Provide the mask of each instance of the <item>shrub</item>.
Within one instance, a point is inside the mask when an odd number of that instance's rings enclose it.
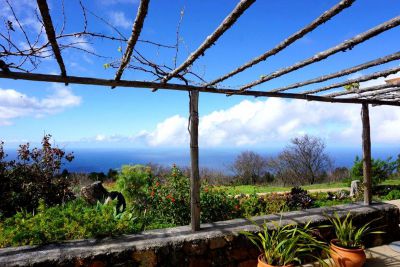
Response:
[[[395,190],[390,191],[384,198],[386,200],[391,200],[400,199],[400,190],[395,189]]]
[[[200,199],[201,199],[200,203],[201,207],[201,222],[210,222],[226,220],[237,218],[242,216],[242,210],[240,204],[238,200],[234,198],[229,196],[223,191],[211,188],[206,185],[203,185],[204,188],[201,192]]]
[[[307,191],[299,187],[293,187],[287,199],[287,206],[291,209],[306,209],[312,207],[314,200],[308,193]]]
[[[262,196],[256,195],[258,194],[253,194],[249,196],[242,197],[240,200],[240,208],[242,209],[244,216],[248,217],[274,213],[279,213],[283,211],[287,211],[288,209],[287,204],[286,206],[288,196],[287,194],[272,193]]]
[[[23,209],[29,211],[33,211],[38,205],[40,198],[48,205],[53,205],[63,203],[73,198],[73,194],[70,188],[72,182],[67,175],[60,174],[60,170],[65,161],[71,162],[74,158],[73,154],[67,154],[61,149],[52,146],[50,142],[51,135],[45,135],[42,140],[42,147],[31,149],[29,143],[20,145],[18,151],[17,160],[7,161],[3,147],[4,143],[0,141],[0,194],[3,198],[0,202],[0,215],[10,216]]]
[[[151,181],[152,175],[150,169],[142,165],[125,165],[121,167],[121,171],[117,177],[117,189],[121,191],[128,200],[138,208],[142,210],[146,196],[147,187]]]
[[[19,212],[12,217],[6,219],[0,223],[0,247],[10,246],[33,245],[65,240],[110,236],[119,235],[125,233],[132,233],[137,232],[140,228],[140,224],[138,220],[132,213],[126,212],[117,214],[115,206],[111,205],[103,205],[91,206],[87,204],[81,199],[77,199],[64,205],[58,205],[47,208],[42,200],[40,204],[37,213],[23,212]]]
[[[128,199],[128,203],[135,212],[142,215],[146,228],[152,228],[156,225],[185,225],[190,223],[190,181],[175,164],[165,177],[153,177],[150,168],[140,165],[134,166],[123,166],[122,170],[117,179],[117,183],[118,187]],[[204,183],[201,189],[200,195],[201,207],[201,218],[202,222],[208,222],[231,219],[240,216],[241,212],[239,205],[239,201],[230,197],[225,193],[210,186]]]

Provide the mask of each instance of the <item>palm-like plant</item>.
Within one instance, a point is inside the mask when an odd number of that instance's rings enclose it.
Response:
[[[282,226],[280,221],[271,223],[275,226],[273,230],[268,228],[268,224],[266,221],[261,227],[262,231],[256,234],[249,232],[241,232],[255,245],[256,245],[261,252],[261,257],[264,262],[271,265],[282,266],[294,263],[300,263],[304,257],[312,257],[321,262],[320,258],[313,255],[316,251],[327,250],[326,244],[316,239],[311,233],[315,230],[311,228],[309,223],[302,227],[294,224],[290,224]]]
[[[334,227],[337,240],[337,245],[347,248],[361,248],[363,245],[363,237],[369,234],[380,234],[385,232],[379,231],[373,231],[373,228],[371,228],[371,223],[377,220],[377,219],[371,221],[363,225],[362,227],[358,228],[354,226],[350,211],[343,220],[336,212],[331,216],[327,217],[333,226]]]

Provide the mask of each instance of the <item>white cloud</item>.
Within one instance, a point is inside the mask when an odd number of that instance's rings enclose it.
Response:
[[[116,11],[112,11],[114,12],[110,12],[109,17],[110,15],[110,21],[114,26],[119,27],[125,28],[127,29],[131,27],[132,25],[132,24],[131,20],[126,17],[124,12]]]
[[[66,87],[59,85],[52,85],[55,92],[41,99],[24,94],[13,89],[0,89],[0,126],[11,125],[13,119],[23,117],[41,117],[63,111],[66,108],[77,106],[81,103],[81,98],[75,95]]]
[[[213,112],[200,118],[199,133],[201,147],[236,146],[268,146],[287,143],[289,139],[306,133],[319,136],[327,141],[328,145],[358,145],[361,141],[361,128],[360,105],[344,104],[333,104],[295,100],[290,101],[281,99],[271,98],[264,101],[253,101],[245,100],[230,108]],[[114,136],[110,139],[117,141],[154,146],[174,147],[187,146],[189,142],[187,127],[187,118],[177,115],[166,119],[158,124],[153,131],[143,131],[130,137]],[[400,108],[390,107],[370,107],[372,140],[381,144],[396,144],[400,142]],[[103,136],[98,136],[97,140],[109,141],[110,137]]]

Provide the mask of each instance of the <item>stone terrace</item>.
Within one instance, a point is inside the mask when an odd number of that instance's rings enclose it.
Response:
[[[0,266],[133,266],[254,266],[254,260],[259,253],[243,236],[239,235],[239,231],[256,231],[256,227],[244,219],[231,220],[202,225],[202,231],[192,232],[188,226],[148,231],[137,234],[98,240],[94,239],[73,241],[36,247],[32,246],[27,246],[15,248],[0,249]],[[385,203],[374,203],[370,206],[365,206],[360,203],[282,213],[282,223],[304,223],[310,221],[315,225],[328,223],[323,214],[329,214],[336,210],[341,216],[350,211],[355,214],[355,223],[363,223],[374,218],[381,218],[377,222],[386,233],[372,238],[368,242],[367,246],[377,246],[391,242],[399,238],[399,210],[397,206]],[[281,215],[276,214],[252,218],[258,223],[262,223],[265,220],[280,220]],[[328,240],[333,233],[329,231],[322,233]]]

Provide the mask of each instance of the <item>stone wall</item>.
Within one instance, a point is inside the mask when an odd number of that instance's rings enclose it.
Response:
[[[244,231],[255,231],[256,227],[243,218],[233,220],[201,225],[202,230],[193,234],[188,226],[148,231],[133,235],[127,235],[116,238],[81,240],[67,242],[36,247],[27,246],[23,247],[0,249],[0,266],[89,266],[93,267],[114,266],[204,266],[239,266],[243,267],[256,265],[255,260],[259,253],[239,232]],[[399,237],[399,209],[394,205],[379,203],[375,203],[370,206],[359,204],[342,205],[338,206],[283,213],[282,218],[282,223],[304,223],[310,221],[315,225],[327,224],[326,218],[322,215],[337,211],[341,216],[350,211],[356,215],[355,223],[363,223],[379,217],[377,222],[387,234],[371,237],[367,245],[374,246],[389,242]],[[253,218],[257,223],[261,223],[265,220],[279,220],[281,215],[267,215]],[[322,234],[328,240],[332,237],[332,232],[327,229]]]

